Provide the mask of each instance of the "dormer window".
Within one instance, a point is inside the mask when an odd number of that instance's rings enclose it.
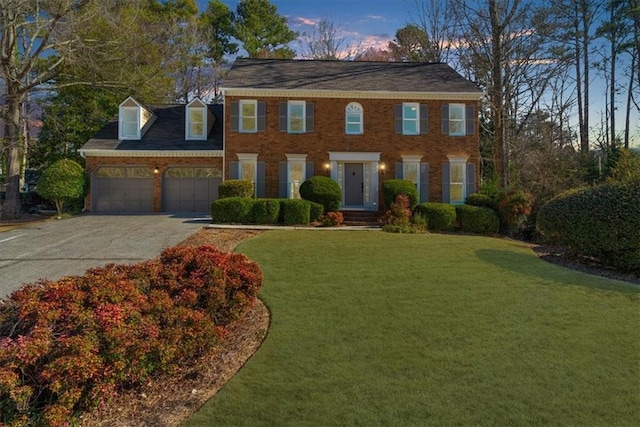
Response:
[[[153,121],[154,115],[141,104],[131,97],[128,97],[119,107],[119,139],[123,140],[126,139],[137,140],[141,139],[144,133]]]
[[[209,111],[206,104],[197,98],[186,105],[186,115],[185,138],[188,140],[206,140],[210,129],[210,125],[213,125],[213,120],[209,120]]]

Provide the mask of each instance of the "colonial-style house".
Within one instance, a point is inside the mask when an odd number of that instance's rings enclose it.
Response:
[[[479,144],[477,113],[481,90],[443,63],[422,63],[236,59],[224,83],[224,107],[207,105],[197,99],[185,106],[143,106],[130,97],[121,104],[119,115],[82,148],[93,183],[87,206],[94,212],[206,211],[209,203],[217,197],[217,186],[222,179],[244,178],[254,181],[257,197],[299,197],[299,185],[311,175],[326,175],[338,182],[343,192],[343,209],[377,211],[381,209],[383,181],[394,178],[405,178],[415,183],[422,201],[462,203],[467,194],[474,192],[478,176]]]

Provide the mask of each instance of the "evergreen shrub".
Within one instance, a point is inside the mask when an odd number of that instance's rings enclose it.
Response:
[[[409,197],[409,209],[413,210],[416,206],[419,200],[419,196],[415,184],[409,180],[401,179],[391,179],[383,182],[383,196],[385,207],[390,208],[392,203],[396,202],[398,196],[403,194]]]
[[[251,222],[257,224],[277,224],[280,210],[280,203],[278,199],[254,199],[251,211]]]
[[[280,207],[282,220],[281,222],[285,225],[309,225],[310,221],[310,215],[311,205],[307,200],[293,199],[280,199]]]
[[[340,209],[342,198],[342,191],[338,183],[329,177],[321,176],[313,176],[302,183],[299,190],[300,194],[303,199],[321,204],[324,208],[324,212],[337,211]]]
[[[248,223],[252,222],[252,211],[254,199],[243,197],[230,197],[216,200],[211,205],[211,211],[212,223]]]
[[[640,180],[623,183],[617,182],[608,183],[593,187],[571,190],[557,196],[542,206],[537,216],[537,226],[544,239],[550,242],[567,246],[574,255],[596,258],[602,263],[621,270],[640,272]]]
[[[499,219],[495,211],[492,209],[485,207],[474,206],[465,204],[456,206],[457,221],[460,226],[462,231],[479,234],[494,234],[498,233],[500,225]]]
[[[455,227],[456,217],[456,209],[454,205],[442,203],[436,203],[428,202],[419,204],[418,204],[414,210],[414,214],[418,214],[427,219],[428,229],[431,231],[453,231]]]
[[[239,197],[250,198],[254,196],[254,185],[253,181],[241,179],[236,179],[234,180],[228,180],[224,181],[219,185],[218,190],[218,197],[221,198]]]

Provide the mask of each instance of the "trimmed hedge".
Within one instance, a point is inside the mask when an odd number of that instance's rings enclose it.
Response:
[[[496,212],[492,209],[485,207],[466,205],[459,205],[455,207],[457,216],[457,219],[462,231],[480,234],[494,234],[498,233],[500,225],[500,221]]]
[[[410,210],[413,210],[419,202],[419,196],[415,184],[409,180],[401,179],[391,179],[383,182],[383,197],[385,206],[388,210],[393,202],[395,203],[399,195],[403,194],[409,197]]]
[[[310,215],[311,205],[309,201],[297,199],[280,199],[280,206],[282,221],[283,225],[308,225],[310,222]]]
[[[310,220],[312,221],[316,221],[320,219],[323,216],[324,212],[324,207],[322,204],[314,202],[309,201],[310,205]]]
[[[219,185],[218,190],[218,198],[242,197],[249,198],[254,196],[254,184],[251,180],[238,179],[233,180],[228,180],[224,181]]]
[[[625,271],[640,271],[640,181],[625,183],[609,183],[593,187],[574,190],[561,194],[552,199],[541,208],[537,216],[537,227],[547,241],[567,245],[575,255],[593,257],[605,264]]]
[[[488,195],[480,193],[474,193],[467,196],[465,200],[465,204],[473,206],[483,207],[492,209],[496,210],[496,204],[497,204],[496,200]]]
[[[109,265],[89,270],[82,276],[66,277],[55,282],[43,281],[26,286],[10,295],[0,307],[0,425],[41,425],[62,426],[79,424],[76,417],[84,410],[92,409],[115,395],[118,389],[141,383],[156,372],[170,371],[176,367],[190,364],[200,356],[211,351],[228,333],[227,326],[250,310],[261,287],[263,278],[259,266],[241,254],[225,253],[210,245],[198,247],[178,247],[165,249],[158,259],[134,265]]]
[[[299,190],[300,194],[303,199],[321,204],[324,208],[324,212],[339,211],[342,200],[342,191],[338,183],[329,177],[321,176],[313,176],[302,183]]]
[[[253,205],[251,209],[251,222],[257,224],[277,224],[280,210],[280,203],[278,199],[253,199]]]
[[[414,214],[418,214],[427,219],[428,229],[431,231],[453,231],[455,227],[456,217],[456,209],[454,205],[442,203],[432,203],[428,202],[424,203],[418,204],[414,210]]]
[[[213,223],[248,223],[252,222],[252,211],[255,199],[243,197],[230,197],[216,200],[211,205],[211,214]]]

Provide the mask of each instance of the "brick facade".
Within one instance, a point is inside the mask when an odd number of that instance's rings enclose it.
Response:
[[[429,164],[429,201],[442,201],[442,164],[449,162],[448,155],[468,156],[467,163],[476,164],[474,181],[478,182],[479,170],[479,124],[476,116],[474,134],[461,137],[453,137],[441,134],[441,106],[449,103],[448,101],[416,99],[358,99],[336,98],[282,98],[278,97],[258,98],[266,103],[266,128],[264,132],[248,133],[231,132],[230,107],[232,101],[255,98],[226,95],[225,100],[225,179],[229,178],[230,163],[238,160],[237,153],[258,153],[258,162],[265,162],[266,197],[279,197],[279,163],[287,160],[286,154],[307,154],[306,162],[313,162],[316,175],[330,173],[323,167],[329,160],[329,152],[381,152],[380,162],[385,164],[385,170],[379,172],[379,190],[384,180],[395,178],[395,164],[402,161],[402,155],[422,155],[421,162]],[[302,100],[315,103],[314,128],[313,133],[291,134],[279,131],[279,106],[281,101]],[[414,102],[428,105],[428,133],[424,135],[408,136],[396,134],[394,124],[394,105],[405,102]],[[345,135],[345,107],[351,102],[362,104],[364,131],[361,135]],[[477,113],[478,101],[450,101],[473,106]],[[379,203],[383,202],[379,191]]]

